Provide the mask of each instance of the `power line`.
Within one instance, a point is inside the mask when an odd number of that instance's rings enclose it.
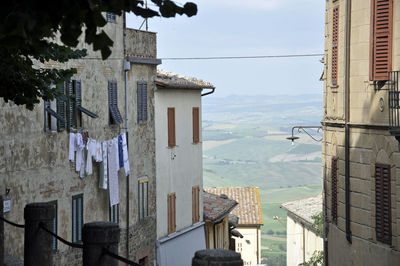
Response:
[[[221,60],[240,59],[255,59],[276,58],[292,58],[307,57],[311,57],[322,56],[325,54],[285,54],[283,55],[266,55],[246,56],[225,56],[205,57],[179,57],[159,58],[162,60]]]

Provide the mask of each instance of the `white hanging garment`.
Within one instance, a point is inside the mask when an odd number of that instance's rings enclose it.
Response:
[[[76,134],[74,133],[70,133],[69,138],[69,161],[74,162],[75,160],[75,150],[76,152],[75,146]]]
[[[119,203],[119,195],[118,174],[119,163],[118,148],[118,140],[119,139],[115,138],[108,142],[108,160],[109,180],[109,184],[110,202],[110,206],[113,206]]]
[[[122,146],[123,150],[124,166],[126,176],[128,176],[130,174],[130,170],[128,154],[127,141],[126,136],[126,132],[125,132],[123,133],[122,134]]]
[[[84,145],[82,136],[79,132],[78,134],[77,132],[75,141],[76,159],[76,169],[74,169],[78,172],[80,172],[82,164],[83,158],[83,151]]]
[[[107,153],[108,155],[107,148],[107,142],[103,142],[101,143],[102,157],[102,162],[100,163],[99,176],[99,188],[103,189],[107,189],[108,175],[108,164]]]

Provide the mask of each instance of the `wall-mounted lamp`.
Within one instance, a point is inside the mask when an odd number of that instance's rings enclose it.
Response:
[[[291,140],[293,146],[294,144],[294,140],[299,139],[299,137],[294,136],[294,129],[297,129],[298,133],[301,133],[301,131],[305,132],[307,135],[315,141],[319,142],[322,141],[322,137],[321,139],[317,139],[308,132],[307,131],[306,129],[316,129],[316,130],[318,134],[321,130],[322,132],[322,126],[296,126],[292,127],[292,134],[291,136],[286,138],[286,139]]]

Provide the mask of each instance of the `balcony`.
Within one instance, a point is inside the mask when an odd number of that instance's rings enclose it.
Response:
[[[395,136],[397,140],[400,140],[400,112],[399,93],[400,95],[399,88],[399,75],[400,71],[390,71],[389,74],[388,88],[389,90],[389,130],[391,134],[391,135]]]

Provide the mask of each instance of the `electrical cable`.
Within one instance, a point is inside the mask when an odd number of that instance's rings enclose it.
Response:
[[[204,57],[171,57],[159,58],[162,60],[219,60],[240,59],[255,59],[276,58],[292,58],[307,57],[311,57],[322,56],[325,54],[321,54],[316,53],[312,54],[292,54],[272,55],[266,55],[246,56],[224,56]]]

